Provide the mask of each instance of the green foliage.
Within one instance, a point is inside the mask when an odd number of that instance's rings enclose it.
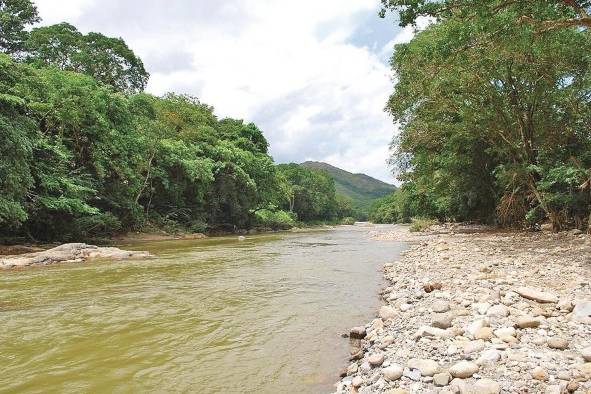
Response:
[[[277,166],[278,170],[291,186],[291,191],[288,201],[282,204],[282,208],[297,215],[298,220],[303,221],[330,220],[336,218],[338,214],[338,206],[335,189],[334,181],[323,171],[317,171],[308,169],[294,163],[282,164]]]
[[[591,33],[584,29],[567,28],[539,30],[538,25],[519,22],[525,11],[533,21],[560,21],[574,14],[569,6],[554,6],[541,1],[499,3],[495,1],[477,2],[467,0],[462,2],[390,1],[383,4],[402,11],[402,23],[413,23],[418,16],[436,16],[438,21],[417,34],[410,43],[397,46],[391,63],[398,82],[386,108],[401,126],[401,134],[392,143],[394,154],[392,159],[414,200],[414,214],[445,220],[470,220],[510,225],[535,224],[547,217],[557,229],[570,226],[582,227],[589,216],[590,206],[588,181],[591,164],[591,100]],[[465,3],[462,9],[455,9],[456,3]]]
[[[18,55],[24,48],[24,43],[28,35],[25,27],[39,21],[38,13],[36,8],[30,0],[0,0],[0,52]]]
[[[354,225],[356,223],[356,219],[353,217],[345,217],[341,220],[341,224],[346,225]]]
[[[65,22],[59,24],[35,28],[31,31],[26,42],[27,60],[33,64],[43,67],[52,66],[62,70],[74,71],[86,74],[105,84],[110,85],[120,91],[131,93],[142,91],[146,86],[149,75],[145,70],[142,62],[125,43],[121,38],[115,38],[107,37],[99,33],[82,34],[73,26]]]
[[[427,230],[430,226],[434,225],[438,222],[437,221],[427,218],[413,218],[409,229],[410,232],[421,232]]]
[[[255,215],[256,225],[260,227],[266,228],[270,228],[276,230],[285,230],[291,228],[295,225],[295,214],[281,210],[273,211],[265,209],[256,211]]]

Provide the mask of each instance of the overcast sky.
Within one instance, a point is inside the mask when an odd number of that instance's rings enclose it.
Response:
[[[97,31],[110,36],[122,37],[143,60],[151,76],[147,91],[159,95],[169,91],[197,96],[201,101],[213,106],[218,117],[232,117],[254,122],[262,129],[270,144],[270,151],[276,162],[324,161],[352,172],[362,172],[389,182],[394,181],[387,167],[388,145],[395,130],[393,123],[383,110],[392,87],[388,61],[395,43],[410,40],[413,31],[399,29],[393,17],[384,20],[377,17],[380,0],[57,0],[35,0],[45,25],[66,21],[74,25],[82,32]]]

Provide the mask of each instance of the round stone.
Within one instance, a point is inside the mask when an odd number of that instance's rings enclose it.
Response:
[[[554,337],[548,340],[548,347],[549,347],[553,349],[563,350],[569,347],[569,343],[566,339]]]
[[[381,366],[384,361],[384,355],[381,353],[377,353],[372,355],[368,358],[368,360],[369,364],[373,367]]]
[[[475,374],[479,370],[479,366],[473,362],[465,361],[460,361],[452,366],[449,370],[450,374],[454,377],[463,379],[468,378]]]
[[[383,375],[386,381],[395,381],[401,378],[401,377],[403,373],[403,367],[397,364],[394,364],[390,366],[383,369]]]

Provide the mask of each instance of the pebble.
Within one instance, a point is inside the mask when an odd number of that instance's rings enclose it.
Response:
[[[384,378],[388,381],[395,381],[399,379],[400,379],[403,374],[403,367],[397,364],[394,364],[387,367],[382,370]]]
[[[517,327],[522,329],[531,328],[535,328],[539,327],[541,323],[540,320],[534,317],[527,315],[523,316],[520,316],[517,321],[516,325]]]
[[[428,377],[432,376],[439,371],[439,365],[436,361],[428,359],[410,359],[408,362],[408,367],[411,369],[415,369],[420,370],[421,376]]]
[[[489,340],[493,338],[493,329],[489,327],[483,327],[476,331],[475,335],[474,333],[474,338],[477,339]]]
[[[433,383],[437,386],[447,386],[449,383],[451,379],[451,375],[447,372],[442,372],[444,373],[438,373],[434,375],[433,376]]]
[[[453,377],[458,378],[468,378],[475,374],[479,370],[479,366],[473,362],[465,361],[460,361],[452,366],[449,370],[449,372]]]
[[[392,319],[396,317],[396,312],[393,307],[387,306],[382,306],[379,311],[379,317],[384,320]]]
[[[581,355],[585,361],[590,362],[591,362],[591,346],[589,346],[581,350]]]
[[[358,388],[363,385],[364,381],[362,377],[358,376],[356,376],[352,381],[352,386],[356,388]]]
[[[474,392],[478,394],[499,394],[501,390],[500,384],[497,382],[490,379],[479,379],[474,385]]]
[[[515,292],[524,298],[535,301],[541,303],[558,303],[558,297],[554,294],[536,289],[527,287],[521,287],[517,289],[516,288]]]
[[[486,311],[486,315],[488,316],[495,317],[500,317],[500,318],[509,316],[509,309],[505,306],[501,304],[499,304],[491,307]]]
[[[550,339],[549,339],[547,343],[549,348],[563,350],[568,348],[569,347],[569,343],[566,339],[562,338],[554,337]]]
[[[454,316],[450,314],[446,313],[437,313],[433,318],[432,326],[437,328],[446,329],[452,327],[454,318]]]
[[[435,300],[431,306],[432,311],[436,313],[444,313],[450,311],[450,306],[448,302],[441,300],[437,300],[436,302]]]
[[[542,367],[538,366],[531,370],[530,373],[531,377],[536,380],[545,381],[548,377],[547,373],[546,372]]]
[[[369,364],[373,367],[381,366],[384,361],[384,357],[385,358],[383,353],[378,353],[370,356],[368,359]]]

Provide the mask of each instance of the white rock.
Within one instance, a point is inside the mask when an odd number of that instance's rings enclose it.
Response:
[[[392,319],[396,317],[396,312],[393,307],[387,306],[382,306],[379,311],[379,317],[384,320]]]
[[[509,316],[509,309],[505,306],[501,304],[499,304],[493,306],[486,311],[486,316],[498,317],[500,318]]]
[[[502,339],[506,337],[512,337],[516,335],[516,330],[512,327],[504,327],[494,330],[494,333],[497,337]]]
[[[403,367],[397,364],[393,364],[388,367],[383,369],[383,374],[384,378],[388,381],[394,381],[399,380],[403,373]]]
[[[485,344],[483,340],[474,340],[476,341],[471,341],[464,344],[463,348],[464,354],[470,354],[479,352],[483,350],[485,346]]]
[[[588,362],[591,362],[591,346],[588,346],[581,351],[581,354],[584,360]]]
[[[591,301],[584,300],[577,302],[574,308],[570,317],[570,320],[574,322],[578,322],[582,323],[591,324]]]
[[[376,354],[371,355],[368,359],[369,364],[374,367],[381,366],[384,361],[384,354],[380,353],[376,353]]]
[[[466,332],[470,334],[473,338],[478,331],[478,330],[484,327],[488,327],[490,325],[489,324],[488,320],[484,319],[478,319],[469,324],[467,328],[466,327]]]
[[[527,299],[536,301],[540,303],[558,303],[558,297],[554,294],[536,289],[527,287],[521,287],[515,290],[520,296]]]
[[[499,394],[501,390],[500,384],[490,379],[479,379],[474,385],[475,393],[482,394]]]
[[[436,361],[428,359],[410,359],[408,362],[408,367],[412,369],[418,369],[422,376],[432,376],[439,371],[439,365]]]
[[[490,364],[498,362],[501,358],[501,352],[498,350],[494,349],[490,349],[483,352],[482,352],[480,356],[476,362],[479,365],[483,365]]]
[[[364,382],[363,378],[359,376],[356,376],[352,381],[352,386],[356,388],[360,387]]]
[[[449,370],[449,372],[453,377],[458,378],[468,378],[475,374],[479,370],[479,366],[473,362],[465,361],[460,361],[452,366]]]

